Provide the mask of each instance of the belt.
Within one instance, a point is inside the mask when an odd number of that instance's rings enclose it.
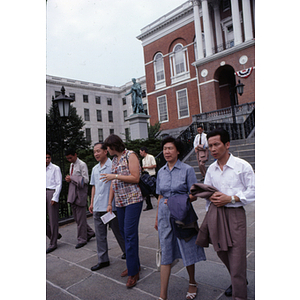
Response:
[[[46,188],[46,191],[55,191],[55,189],[52,189]]]

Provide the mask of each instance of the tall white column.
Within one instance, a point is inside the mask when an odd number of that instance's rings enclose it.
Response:
[[[221,45],[223,45],[222,34],[221,27],[220,14],[219,5],[220,4],[216,3],[213,8],[214,10],[215,27],[216,29],[216,41],[217,43],[216,48]],[[222,49],[218,49],[220,50],[223,50],[223,46]],[[216,49],[216,54],[218,51],[218,50],[217,51]]]
[[[250,0],[242,0],[243,18],[244,23],[245,41],[253,39],[252,23],[251,16],[251,11]]]
[[[209,12],[208,8],[208,4],[207,0],[202,0],[202,5],[203,21],[205,40],[206,52],[206,56],[209,56],[213,54],[212,51],[212,37],[210,23]]]
[[[194,20],[195,32],[196,36],[197,54],[197,58],[200,59],[204,57],[202,41],[202,29],[200,19],[200,11],[199,7],[200,5],[199,1],[196,0],[192,0],[193,4]]]
[[[242,36],[240,20],[239,13],[239,7],[238,0],[231,0],[231,7],[233,24],[234,36],[234,44],[237,45],[242,43]]]

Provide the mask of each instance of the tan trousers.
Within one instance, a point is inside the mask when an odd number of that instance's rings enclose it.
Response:
[[[200,172],[204,179],[206,173],[206,169],[205,164],[207,162],[208,158],[208,149],[204,150],[198,150],[196,154],[197,158],[197,160]]]
[[[229,228],[230,234],[232,239],[233,245],[228,251],[221,251],[217,252],[217,254],[227,268],[231,276],[232,288],[232,299],[237,300],[247,300],[247,283],[246,270],[247,266],[246,257],[246,218],[245,211],[243,207],[237,208],[225,208],[225,213]]]

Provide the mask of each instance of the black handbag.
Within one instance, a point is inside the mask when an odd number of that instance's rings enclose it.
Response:
[[[143,197],[145,197],[151,195],[151,194],[155,196],[156,194],[156,178],[149,175],[149,173],[144,171],[141,175],[140,178],[139,184]]]

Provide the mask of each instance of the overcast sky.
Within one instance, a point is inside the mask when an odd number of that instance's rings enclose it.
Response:
[[[48,0],[47,7],[47,74],[52,75],[115,86],[120,86],[130,81],[134,77],[138,78],[145,75],[142,43],[136,37],[141,33],[141,29],[187,1],[185,0],[70,0]]]

